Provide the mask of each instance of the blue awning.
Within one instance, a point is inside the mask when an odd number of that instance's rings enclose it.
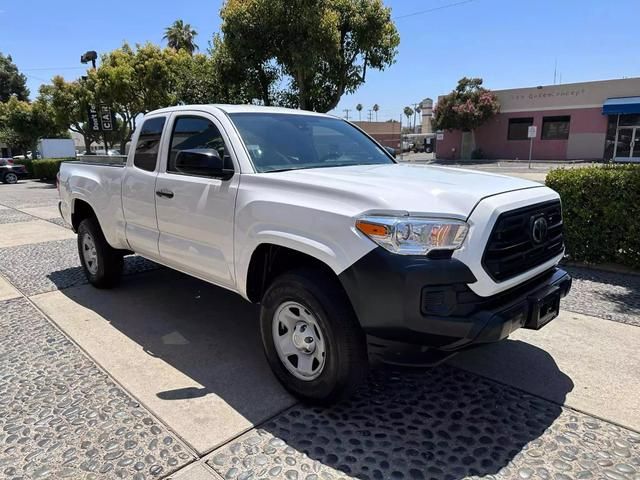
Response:
[[[606,115],[629,114],[640,114],[640,97],[623,97],[619,98],[609,98],[604,103],[602,113]]]

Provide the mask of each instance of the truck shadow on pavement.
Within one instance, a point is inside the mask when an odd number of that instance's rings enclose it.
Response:
[[[561,403],[574,384],[557,366],[549,354],[527,343],[507,341],[511,354],[495,361],[507,361],[514,356],[518,359],[510,367],[525,374],[535,370],[544,372],[553,388],[552,402],[446,364],[428,369],[378,367],[373,370],[367,383],[351,401],[324,408],[296,404],[283,390],[272,375],[263,356],[257,325],[259,309],[227,291],[175,272],[163,269],[154,272],[126,277],[121,287],[108,291],[94,289],[88,285],[62,290],[62,294],[74,302],[95,312],[118,331],[142,347],[147,354],[162,360],[202,387],[181,387],[153,392],[158,400],[173,402],[215,395],[257,427],[214,451],[206,461],[225,478],[237,478],[250,471],[258,478],[339,478],[350,476],[361,479],[412,478],[457,479],[495,474],[506,467],[545,432],[562,413]],[[188,415],[207,419],[198,410]],[[210,429],[220,427],[213,420]]]

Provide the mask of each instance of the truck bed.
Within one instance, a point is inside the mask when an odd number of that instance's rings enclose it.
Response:
[[[71,223],[71,214],[74,207],[71,197],[71,191],[76,192],[75,201],[85,201],[93,206],[105,236],[111,244],[118,247],[125,248],[127,242],[123,242],[124,222],[124,216],[122,206],[122,183],[125,172],[125,163],[126,157],[91,156],[90,160],[84,157],[79,160],[62,162],[59,175],[59,186],[61,201],[61,212],[66,221]]]

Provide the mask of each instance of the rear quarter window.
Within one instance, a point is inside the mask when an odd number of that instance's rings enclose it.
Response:
[[[144,121],[136,146],[134,158],[134,166],[146,171],[154,171],[156,168],[160,143],[165,121],[165,117],[154,117]]]

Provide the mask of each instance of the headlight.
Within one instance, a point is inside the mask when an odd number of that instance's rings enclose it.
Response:
[[[461,247],[469,228],[467,223],[459,220],[429,218],[380,216],[364,216],[356,220],[356,228],[376,243],[391,252],[404,255],[424,255],[433,250],[453,250]]]

